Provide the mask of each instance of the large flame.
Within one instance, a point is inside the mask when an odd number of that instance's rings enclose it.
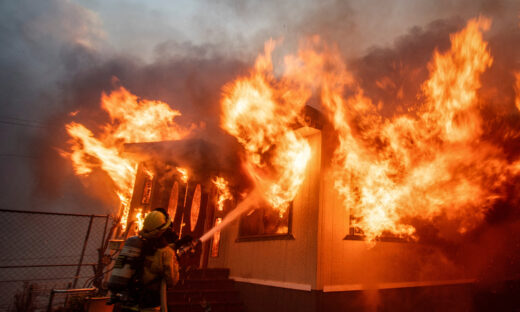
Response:
[[[254,69],[249,76],[240,78],[225,87],[222,103],[221,127],[235,137],[243,145],[246,152],[245,164],[267,201],[283,215],[288,207],[289,202],[293,200],[304,178],[304,172],[310,156],[310,147],[306,140],[294,130],[294,126],[304,105],[308,95],[303,95],[290,88],[288,79],[274,79],[271,55],[275,45],[273,41],[268,41],[265,46],[265,53],[257,58]]]
[[[244,165],[256,183],[258,192],[283,216],[289,204],[295,197],[304,179],[306,166],[311,154],[310,146],[296,129],[301,122],[301,111],[314,93],[318,95],[324,115],[328,117],[338,139],[330,170],[335,186],[352,218],[345,221],[362,230],[370,242],[386,233],[410,237],[415,235],[414,220],[444,218],[460,233],[470,230],[481,222],[489,208],[504,194],[503,187],[511,178],[520,174],[520,161],[507,159],[501,147],[486,139],[479,92],[481,85],[480,77],[494,62],[482,35],[490,26],[490,19],[478,18],[469,21],[464,29],[451,36],[451,49],[441,52],[435,51],[428,66],[429,78],[423,83],[417,102],[404,113],[385,118],[380,113],[380,102],[375,106],[348,71],[337,48],[324,45],[317,36],[307,41],[297,54],[284,57],[285,72],[274,75],[272,56],[275,44],[272,40],[266,43],[264,53],[259,56],[249,75],[237,79],[224,87],[221,103],[221,127],[235,138],[244,148]],[[95,167],[104,170],[113,180],[122,204],[121,214],[125,224],[128,217],[128,204],[138,163],[122,153],[123,143],[182,139],[192,130],[178,126],[173,119],[181,114],[162,102],[141,99],[121,88],[111,93],[102,95],[102,107],[110,115],[110,123],[105,125],[98,136],[83,125],[74,122],[67,125],[72,152],[64,154],[73,161],[75,173],[87,176]],[[515,104],[520,111],[520,74],[516,73]],[[177,168],[184,182],[188,182],[187,170]]]
[[[172,109],[165,103],[158,101],[151,101],[137,97],[121,86],[109,94],[103,93],[101,99],[102,108],[107,112],[110,118],[110,123],[104,125],[102,132],[96,136],[82,124],[72,122],[66,125],[66,129],[71,138],[70,142],[71,152],[62,152],[62,155],[71,159],[76,174],[84,176],[90,174],[94,168],[98,168],[106,172],[114,183],[116,192],[121,202],[120,214],[122,227],[126,228],[129,210],[129,202],[137,169],[138,162],[123,153],[123,143],[131,143],[181,139],[188,135],[191,129],[182,128],[174,122],[174,118],[181,114],[177,111]]]
[[[478,18],[469,21],[464,29],[451,36],[451,48],[444,52],[435,51],[429,66],[429,79],[423,83],[417,102],[407,112],[388,118],[382,117],[377,106],[367,97],[348,71],[337,48],[324,45],[318,37],[313,37],[304,44],[297,55],[285,57],[286,72],[277,81],[272,74],[271,54],[274,44],[268,41],[264,55],[259,56],[252,74],[227,86],[222,104],[222,126],[242,144],[247,152],[247,165],[258,180],[269,178],[266,196],[275,207],[293,198],[303,178],[303,172],[309,153],[308,145],[290,128],[311,92],[318,92],[321,99],[322,110],[332,124],[338,138],[338,144],[334,153],[331,169],[336,188],[343,200],[344,207],[350,211],[352,225],[361,229],[370,242],[387,232],[398,236],[415,237],[414,220],[444,218],[459,232],[463,233],[473,228],[483,220],[485,213],[504,193],[502,188],[519,170],[520,162],[507,160],[500,146],[484,140],[482,115],[478,93],[481,86],[480,77],[494,62],[481,33],[490,27],[490,19]],[[268,162],[275,167],[276,179],[262,173]],[[517,98],[520,88],[517,75]]]
[[[454,223],[457,230],[462,233],[477,225],[484,217],[484,213],[500,196],[499,188],[512,172],[513,167],[507,162],[500,148],[482,140],[482,120],[477,93],[480,87],[480,76],[493,62],[481,32],[489,28],[490,20],[483,18],[470,20],[465,29],[451,36],[451,49],[445,53],[435,52],[429,67],[430,77],[422,86],[424,102],[411,109],[409,113],[386,119],[381,118],[376,108],[344,71],[344,66],[335,56],[325,53],[316,56],[330,67],[325,74],[321,75],[322,103],[339,136],[339,145],[334,153],[333,171],[335,186],[344,199],[345,208],[350,209],[353,226],[358,226],[371,241],[387,232],[400,236],[413,236],[415,229],[409,222],[415,218],[431,219],[442,216]],[[355,95],[343,98],[346,85],[356,90]]]

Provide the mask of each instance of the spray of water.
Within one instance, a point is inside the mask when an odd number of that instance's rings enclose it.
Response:
[[[219,231],[228,225],[238,217],[244,213],[245,213],[255,206],[261,198],[258,191],[256,189],[249,194],[248,194],[246,198],[238,204],[236,208],[227,214],[222,222],[211,229],[202,236],[200,237],[200,241],[204,242],[208,240],[218,231]]]

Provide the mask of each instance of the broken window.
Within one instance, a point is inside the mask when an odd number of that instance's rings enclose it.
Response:
[[[278,210],[266,205],[257,207],[241,217],[239,225],[239,240],[251,240],[274,239],[292,238],[291,233],[292,209],[292,202],[283,214]]]
[[[365,240],[365,235],[362,229],[355,224],[359,223],[360,218],[353,215],[351,210],[349,221],[349,233],[345,236],[344,240]],[[386,231],[380,236],[375,239],[379,241],[390,242],[405,242],[409,240],[398,236],[390,232]]]

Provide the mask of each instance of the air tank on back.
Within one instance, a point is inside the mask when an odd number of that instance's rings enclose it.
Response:
[[[113,292],[117,292],[126,289],[136,269],[135,264],[136,260],[140,257],[143,245],[143,241],[140,237],[136,236],[132,236],[126,240],[122,249],[118,257],[117,258],[108,283],[108,288]]]

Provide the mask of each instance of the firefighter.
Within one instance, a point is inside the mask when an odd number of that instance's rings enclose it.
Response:
[[[143,240],[143,245],[141,253],[141,261],[139,266],[136,271],[136,278],[134,296],[137,297],[133,304],[125,303],[121,305],[122,311],[160,311],[161,305],[165,305],[166,286],[171,287],[175,285],[179,278],[179,268],[175,253],[169,243],[177,239],[177,235],[172,230],[172,224],[171,220],[164,209],[159,208],[150,212],[145,218],[142,231],[139,233]]]

